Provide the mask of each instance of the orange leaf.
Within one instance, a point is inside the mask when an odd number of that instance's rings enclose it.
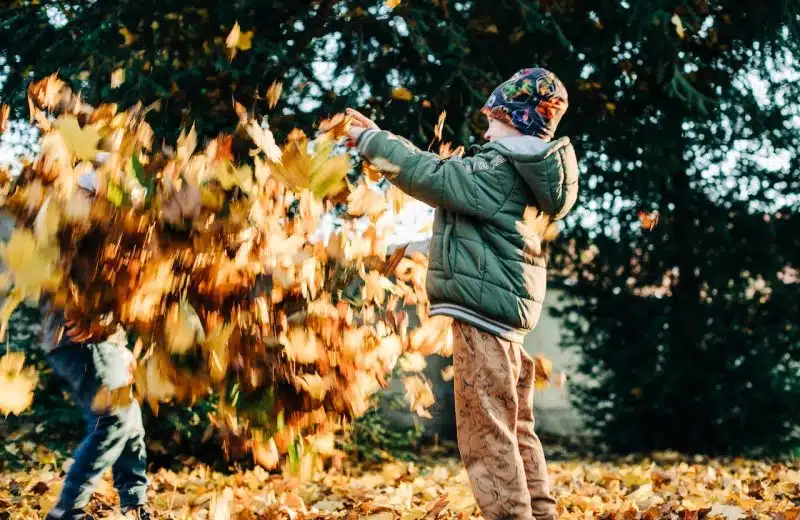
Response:
[[[392,90],[392,98],[396,100],[407,101],[411,101],[413,98],[413,93],[409,89],[402,87],[397,87]]]

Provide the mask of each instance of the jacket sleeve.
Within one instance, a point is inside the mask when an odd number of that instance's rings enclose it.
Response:
[[[543,212],[551,216],[553,220],[563,219],[575,205],[578,194],[578,164],[573,146],[569,143],[554,150],[554,160],[546,161],[539,178],[531,186],[538,203]]]
[[[435,154],[422,151],[407,140],[385,131],[367,130],[359,137],[357,145],[359,152],[386,176],[390,181],[407,194],[431,206],[481,218],[487,218],[494,214],[502,203],[506,195],[497,186],[503,184],[494,173],[499,165],[507,160],[499,153],[482,153],[472,157],[442,159]]]

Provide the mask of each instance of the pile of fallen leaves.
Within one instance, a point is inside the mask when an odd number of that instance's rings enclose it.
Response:
[[[350,123],[342,114],[322,123],[314,139],[296,128],[279,147],[267,125],[236,103],[239,124],[235,134],[218,136],[201,147],[193,128],[182,133],[174,146],[157,145],[145,117],[150,107],[136,106],[121,112],[116,105],[89,106],[54,75],[31,85],[29,95],[31,118],[41,130],[40,152],[16,177],[5,171],[0,179],[1,208],[15,217],[18,226],[0,252],[5,269],[1,284],[6,296],[0,319],[4,330],[12,311],[22,302],[37,303],[43,295],[67,317],[65,331],[74,341],[125,340],[123,330],[135,339],[135,393],[128,387],[101,389],[94,402],[100,408],[123,405],[136,396],[157,405],[173,399],[192,401],[215,391],[219,396],[218,414],[212,418],[232,456],[250,452],[265,467],[275,467],[284,453],[296,468],[318,463],[314,454],[333,451],[332,432],[367,410],[370,400],[399,362],[408,373],[422,371],[426,354],[450,351],[449,321],[429,317],[424,285],[427,258],[388,251],[387,237],[406,198],[394,188],[382,186],[375,173],[348,176],[352,165],[341,144]],[[20,353],[0,363],[0,412],[18,412],[29,402],[36,376],[24,368]],[[405,378],[411,408],[420,413],[434,401],[429,384],[417,374]],[[321,220],[338,214],[338,228],[327,236],[320,236]],[[408,311],[416,311],[422,325],[408,331]],[[280,96],[280,88],[272,87],[268,97]]]
[[[150,502],[157,519],[311,519],[432,520],[481,518],[462,464],[457,460],[430,453],[417,462],[387,461],[379,466],[364,467],[342,459],[324,471],[317,471],[303,481],[284,475],[270,475],[261,468],[227,474],[214,471],[192,459],[183,459],[181,471],[161,469],[151,475]],[[646,459],[605,462],[578,460],[550,463],[549,470],[560,519],[725,519],[763,518],[790,520],[800,518],[800,464],[737,459],[731,460],[681,457],[672,453],[662,453]],[[63,472],[52,453],[41,446],[15,446],[16,458],[35,461],[36,468],[29,471],[7,471],[0,475],[0,509],[12,519],[40,519],[58,497]],[[118,499],[109,474],[101,483],[89,508],[99,518],[120,518],[117,507]]]

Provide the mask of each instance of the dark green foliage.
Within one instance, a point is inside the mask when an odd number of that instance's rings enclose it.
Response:
[[[570,308],[565,344],[583,352],[582,370],[598,384],[577,387],[580,405],[603,440],[618,451],[670,448],[711,453],[781,449],[797,437],[800,408],[800,293],[786,274],[800,265],[800,233],[796,224],[800,183],[800,134],[798,127],[800,21],[798,3],[778,0],[635,0],[604,2],[581,0],[497,1],[405,0],[392,12],[380,0],[302,2],[241,0],[229,3],[160,1],[74,2],[11,2],[0,18],[0,61],[6,60],[2,97],[11,102],[16,119],[25,117],[24,93],[28,80],[58,70],[92,102],[110,98],[124,104],[162,102],[149,118],[159,135],[173,140],[182,124],[195,123],[201,135],[212,136],[235,125],[232,99],[266,113],[263,96],[271,81],[283,79],[285,95],[270,120],[280,136],[296,125],[307,130],[322,117],[355,104],[376,115],[379,124],[427,146],[440,110],[448,110],[446,137],[461,145],[475,142],[484,124],[477,112],[492,88],[523,66],[551,67],[570,89],[570,107],[559,133],[573,137],[583,167],[581,207],[568,222],[553,263],[566,278],[577,304]],[[253,47],[228,61],[223,41],[237,19],[243,31],[254,30]],[[640,211],[659,211],[661,220],[651,232],[643,231],[636,213]],[[118,66],[127,69],[125,84],[111,91],[108,77]],[[395,86],[407,87],[416,95],[411,102],[390,99]],[[335,86],[313,62],[328,63]],[[137,38],[127,46],[120,30],[124,27]],[[766,165],[761,156],[781,155],[782,161]],[[579,261],[593,247],[598,249],[591,260]]]

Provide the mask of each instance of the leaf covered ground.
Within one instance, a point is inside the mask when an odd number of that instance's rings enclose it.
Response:
[[[459,459],[439,453],[428,453],[415,462],[389,460],[380,464],[363,465],[342,460],[305,482],[266,471],[259,467],[221,472],[186,456],[172,469],[156,469],[151,475],[151,503],[158,519],[370,519],[374,520],[481,519]],[[684,458],[668,452],[647,457],[602,461],[576,459],[551,462],[549,468],[561,519],[755,518],[800,519],[800,461],[777,462],[737,459]],[[17,469],[4,471],[0,477],[0,519],[40,519],[56,499],[68,460],[40,445],[24,442],[5,444],[3,458],[15,457]],[[99,518],[122,518],[116,511],[117,498],[109,474],[101,483],[90,509]]]

